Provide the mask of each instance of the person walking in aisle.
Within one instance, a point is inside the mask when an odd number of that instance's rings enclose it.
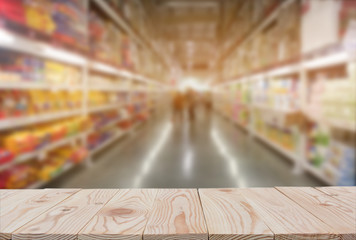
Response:
[[[183,94],[179,92],[175,92],[173,98],[172,104],[173,114],[173,121],[175,124],[179,124],[183,121],[184,111],[184,98]]]
[[[189,118],[190,121],[194,121],[195,117],[195,108],[196,98],[196,94],[193,89],[188,89],[188,90],[185,97],[186,99],[187,106],[188,110]]]

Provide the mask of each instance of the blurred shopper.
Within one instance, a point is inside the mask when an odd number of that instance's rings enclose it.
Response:
[[[204,104],[206,112],[210,112],[210,111],[212,108],[212,103],[211,94],[210,92],[206,92],[204,96]]]
[[[188,111],[189,119],[190,121],[194,121],[195,117],[195,112],[196,98],[196,94],[194,90],[193,89],[189,89],[186,94],[185,99],[186,97],[186,102]]]
[[[172,104],[173,114],[173,120],[175,123],[179,123],[183,121],[184,111],[184,97],[182,93],[178,92],[174,93]]]

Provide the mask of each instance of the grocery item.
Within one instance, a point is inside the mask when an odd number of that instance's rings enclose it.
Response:
[[[3,164],[5,164],[11,162],[14,158],[14,157],[13,153],[12,153],[6,149],[4,149],[0,148],[0,165]]]

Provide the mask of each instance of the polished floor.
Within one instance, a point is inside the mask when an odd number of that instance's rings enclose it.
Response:
[[[323,184],[306,173],[294,174],[291,162],[259,141],[250,137],[241,129],[233,125],[216,113],[199,110],[195,120],[191,123],[187,120],[174,123],[169,111],[153,116],[151,120],[139,128],[129,136],[125,137],[96,156],[91,167],[83,166],[72,171],[58,179],[46,187],[81,188],[182,188],[247,187],[296,186],[313,186]]]

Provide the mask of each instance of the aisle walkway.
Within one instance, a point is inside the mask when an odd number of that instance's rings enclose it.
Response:
[[[231,124],[217,114],[200,111],[198,116],[194,123],[185,122],[179,125],[172,124],[170,114],[166,113],[161,116],[156,116],[147,123],[131,136],[126,138],[104,151],[97,159],[91,168],[81,168],[75,170],[53,183],[47,187],[84,188],[131,188],[135,187],[154,188],[193,188],[232,187],[259,187],[284,186],[312,186],[322,184],[307,174],[297,175],[293,174],[291,163],[275,152],[258,141],[250,138],[244,131]]]

